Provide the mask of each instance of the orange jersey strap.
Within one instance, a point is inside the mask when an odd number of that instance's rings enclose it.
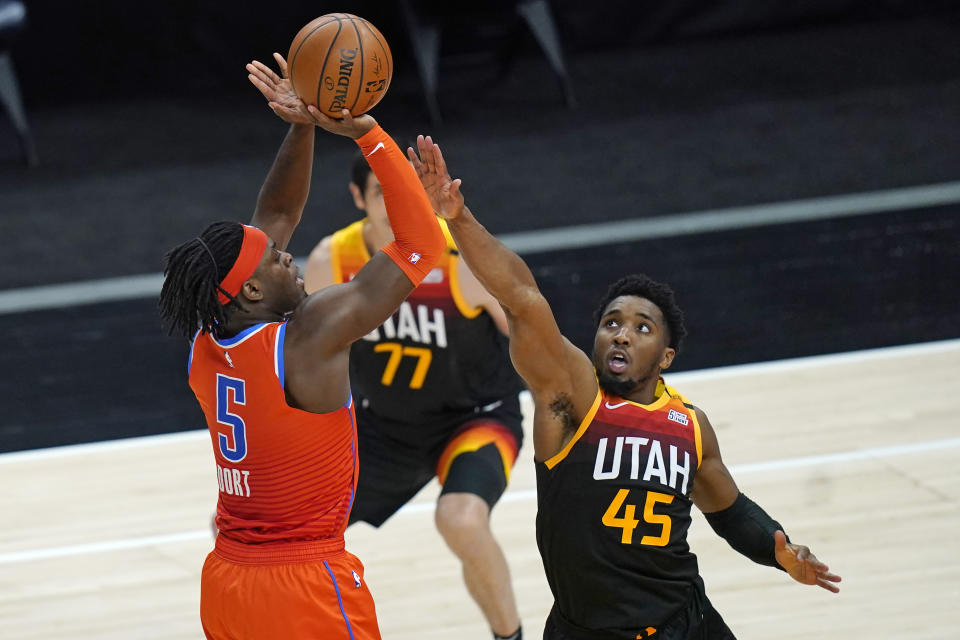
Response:
[[[384,253],[400,267],[416,287],[434,266],[445,248],[445,240],[428,199],[411,164],[398,146],[379,125],[355,141],[380,182],[388,217],[396,240],[383,248]]]

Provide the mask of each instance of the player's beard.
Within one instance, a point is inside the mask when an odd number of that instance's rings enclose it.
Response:
[[[636,379],[617,376],[612,373],[605,367],[596,367],[599,386],[606,392],[624,398],[628,398],[630,394],[645,385],[653,378],[659,379],[660,369],[657,363],[652,363],[647,371]]]
[[[598,379],[599,385],[606,393],[625,398],[642,384],[646,380],[637,380],[629,378],[622,378],[615,376],[607,371],[598,372]]]

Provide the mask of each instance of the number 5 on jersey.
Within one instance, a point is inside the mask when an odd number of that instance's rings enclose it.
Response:
[[[234,378],[217,373],[217,401],[216,412],[218,424],[228,427],[231,431],[230,436],[222,432],[218,433],[218,439],[219,451],[224,458],[232,462],[239,462],[245,458],[247,450],[245,424],[242,418],[231,410],[237,405],[245,405],[245,383],[243,379]]]
[[[629,493],[630,489],[620,489],[608,507],[601,520],[606,527],[622,528],[621,544],[632,544],[633,533],[640,521],[635,518],[636,507],[632,504],[624,506],[625,501]],[[654,513],[653,508],[658,503],[670,504],[675,496],[647,490],[643,513],[643,520],[647,523],[661,526],[660,534],[655,536],[646,535],[641,538],[640,544],[651,546],[665,546],[669,543],[671,528],[671,521],[668,515]],[[617,516],[621,508],[625,509],[623,517]]]

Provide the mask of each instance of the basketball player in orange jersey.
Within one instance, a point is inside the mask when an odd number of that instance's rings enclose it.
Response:
[[[379,527],[436,475],[442,487],[435,509],[435,523],[443,538],[460,561],[465,585],[487,620],[495,638],[521,639],[522,633],[507,562],[490,529],[490,512],[505,490],[523,435],[518,393],[523,385],[508,359],[505,315],[496,300],[483,288],[462,261],[449,235],[446,250],[436,266],[389,320],[351,348],[350,365],[357,420],[361,472],[351,519]],[[355,204],[366,217],[323,239],[311,254],[304,274],[308,293],[336,283],[349,282],[379,249],[394,240],[379,181],[360,156],[354,159],[349,187]]]
[[[188,369],[189,383],[206,416],[213,448],[218,489],[216,546],[204,563],[201,581],[201,620],[207,638],[379,639],[373,600],[363,579],[363,565],[343,547],[358,476],[355,420],[348,375],[349,345],[381,324],[431,270],[446,246],[443,235],[415,173],[399,148],[369,115],[334,121],[303,105],[285,80],[257,61],[247,66],[251,80],[269,101],[272,110],[292,124],[261,190],[250,226],[219,221],[168,253],[159,310],[172,331],[192,339]],[[307,295],[287,247],[306,202],[313,155],[315,126],[354,139],[382,183],[386,208],[397,238],[375,255],[351,282]],[[275,53],[285,76],[286,63]]]
[[[555,602],[545,625],[544,639],[722,639],[734,636],[706,597],[695,559],[686,542],[692,504],[704,512],[710,525],[736,549],[756,562],[782,569],[799,582],[837,592],[839,579],[804,546],[789,543],[780,525],[740,491],[721,458],[716,436],[705,413],[665,383],[660,373],[670,366],[684,336],[683,316],[669,287],[642,276],[628,276],[612,284],[595,313],[596,334],[591,358],[561,335],[550,308],[524,262],[485,230],[464,204],[460,180],[451,179],[439,148],[428,138],[419,137],[418,155],[408,152],[436,212],[448,221],[449,229],[477,278],[504,308],[510,329],[510,351],[514,364],[531,391],[535,406],[533,439],[538,489],[537,542]]]

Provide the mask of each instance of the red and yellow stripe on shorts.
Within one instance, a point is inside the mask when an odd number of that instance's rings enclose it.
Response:
[[[455,458],[464,453],[475,451],[491,443],[496,446],[502,459],[505,479],[509,482],[511,470],[517,456],[518,450],[517,443],[514,435],[508,428],[497,422],[481,420],[470,424],[447,444],[437,463],[436,474],[440,483],[444,484],[451,465]]]

